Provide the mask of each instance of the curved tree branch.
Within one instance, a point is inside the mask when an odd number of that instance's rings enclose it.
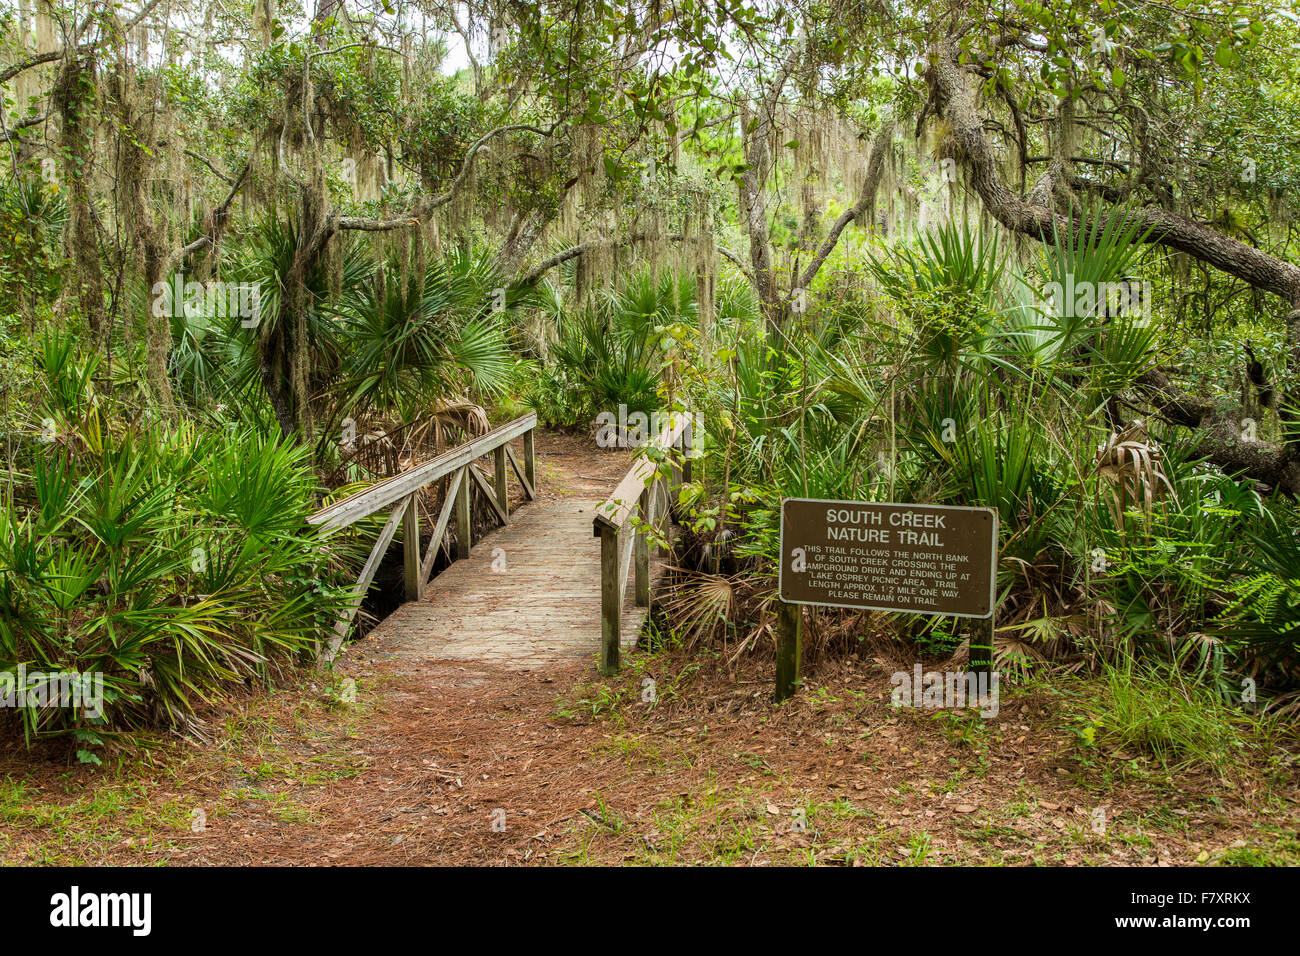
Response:
[[[204,233],[172,255],[167,263],[168,267],[177,262],[183,263],[190,256],[207,247],[215,247],[224,229],[232,202],[242,188],[252,167],[253,157],[260,145],[259,140],[238,174],[230,184],[230,190],[225,198],[208,216]]]
[[[986,136],[965,71],[957,62],[956,49],[951,43],[943,43],[926,73],[939,111],[950,123],[954,142],[968,170],[971,185],[995,219],[1008,229],[1040,239],[1058,230],[1067,235],[1072,226],[1067,218],[1046,204],[1065,173],[1057,164],[1049,164],[1048,171],[1028,198],[1020,196],[1006,185]],[[1145,230],[1144,241],[1181,251],[1257,288],[1277,294],[1294,308],[1300,305],[1300,268],[1226,235],[1202,223],[1153,205],[1118,213]]]
[[[1064,161],[1050,159],[1046,172],[1026,197],[1014,192],[1004,181],[984,129],[966,70],[959,64],[955,45],[947,40],[938,45],[926,74],[937,112],[949,122],[956,151],[965,163],[971,185],[988,211],[1006,228],[1044,242],[1054,234],[1070,235],[1072,230],[1089,230],[1089,224],[1074,223],[1053,208],[1053,196],[1072,179]],[[1134,383],[1156,414],[1166,421],[1196,430],[1197,452],[1229,472],[1245,474],[1293,496],[1300,494],[1300,449],[1290,441],[1282,445],[1245,440],[1233,411],[1177,389],[1159,372],[1149,372]],[[1230,237],[1209,226],[1155,205],[1112,213],[1143,229],[1141,241],[1174,249],[1284,299],[1291,308],[1286,321],[1291,344],[1288,363],[1293,376],[1300,373],[1300,267]],[[1280,410],[1283,422],[1294,436],[1299,419],[1296,395],[1289,395]]]
[[[332,216],[333,229],[378,232],[404,228],[416,224],[438,208],[451,201],[471,170],[474,158],[487,141],[493,137],[514,131],[525,131],[548,137],[554,133],[555,126],[548,130],[528,124],[511,124],[497,127],[484,134],[469,149],[455,178],[444,192],[422,201],[406,215],[386,220],[380,220],[350,216]]]
[[[885,158],[892,144],[894,127],[892,122],[885,124],[875,137],[869,158],[866,176],[857,202],[843,213],[835,222],[812,260],[798,279],[797,288],[808,289],[826,259],[835,247],[840,236],[849,223],[858,219],[873,207],[883,172]]]

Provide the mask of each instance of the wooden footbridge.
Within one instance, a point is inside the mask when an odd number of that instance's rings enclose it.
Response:
[[[650,603],[656,565],[653,552],[671,536],[670,502],[676,485],[690,478],[689,415],[676,415],[612,491],[588,486],[575,495],[539,500],[535,415],[530,414],[498,427],[469,442],[321,509],[308,520],[326,531],[348,527],[372,515],[389,513],[354,587],[352,605],[337,623],[321,659],[329,663],[337,656],[383,556],[401,531],[406,602],[367,636],[364,643],[372,655],[398,658],[500,661],[530,668],[558,658],[599,656],[603,673],[617,671],[621,651],[634,644]],[[423,488],[444,484],[443,504],[422,552],[418,499]],[[472,540],[472,493],[488,503],[499,525],[480,540]],[[508,480],[511,472],[522,487],[525,502],[511,513]],[[440,575],[429,578],[440,548],[455,559]],[[492,457],[492,476],[483,475],[477,462]],[[454,548],[447,549],[454,528]]]

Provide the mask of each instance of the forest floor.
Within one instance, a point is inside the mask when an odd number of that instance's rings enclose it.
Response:
[[[902,665],[866,643],[856,656],[812,662],[796,698],[774,705],[771,656],[756,652],[730,669],[716,651],[635,650],[617,679],[597,678],[593,658],[526,670],[503,662],[401,661],[352,654],[333,673],[304,672],[204,710],[210,741],[161,738],[108,758],[101,769],[76,765],[44,745],[28,753],[17,738],[0,739],[0,862],[12,864],[357,865],[689,864],[804,865],[1077,864],[1089,865],[1300,864],[1300,794],[1295,739],[1273,736],[1221,768],[1167,770],[1154,758],[1090,745],[1083,730],[1090,704],[1104,692],[1098,682],[1070,676],[1003,687],[998,714],[984,719],[973,711],[895,709],[889,704],[890,675]],[[655,701],[642,700],[646,677],[655,681]]]

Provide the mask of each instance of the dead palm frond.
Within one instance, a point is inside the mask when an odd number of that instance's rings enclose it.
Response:
[[[685,649],[712,642],[721,633],[725,633],[736,612],[738,582],[735,577],[677,568],[678,582],[663,600],[662,608],[668,620],[674,622],[674,628]]]
[[[1281,720],[1291,720],[1300,715],[1300,689],[1289,691],[1272,698],[1265,704],[1263,712]]]
[[[480,436],[490,430],[491,426],[485,410],[479,405],[466,400],[440,404],[425,415],[405,423],[351,423],[351,441],[340,444],[341,460],[324,478],[325,484],[332,488],[361,474],[371,481],[384,480],[434,458],[451,448]]]
[[[994,667],[1005,676],[1028,677],[1038,666],[1062,659],[1069,653],[1079,623],[1072,616],[1042,616],[1034,619],[998,627],[994,636]]]
[[[1099,478],[1098,493],[1100,498],[1103,484],[1110,488],[1105,500],[1117,528],[1122,532],[1124,525],[1124,515],[1130,507],[1136,506],[1147,516],[1166,490],[1171,499],[1176,499],[1173,487],[1165,474],[1163,453],[1148,433],[1145,423],[1138,418],[1099,445],[1093,460],[1093,470]]]

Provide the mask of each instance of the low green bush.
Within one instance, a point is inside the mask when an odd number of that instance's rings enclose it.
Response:
[[[267,676],[274,667],[313,650],[343,606],[346,595],[305,517],[314,509],[315,480],[305,448],[251,430],[203,431],[192,423],[126,423],[98,399],[91,385],[96,362],[76,356],[68,338],[49,338],[44,349],[44,419],[19,452],[24,480],[0,488],[0,673],[102,675],[102,706],[40,700],[7,711],[21,721],[25,736],[71,734],[84,741],[118,729],[182,725],[195,706],[225,684]]]

